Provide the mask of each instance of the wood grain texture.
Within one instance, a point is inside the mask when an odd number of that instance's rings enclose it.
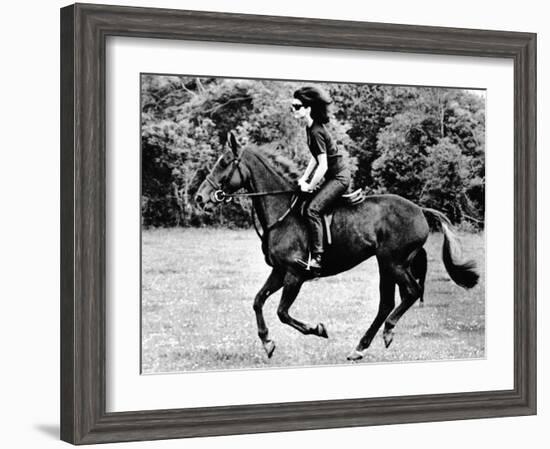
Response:
[[[60,265],[61,318],[60,322],[61,348],[60,360],[62,373],[60,390],[61,398],[61,424],[61,437],[67,441],[74,441],[74,426],[70,424],[75,414],[74,399],[76,386],[74,380],[74,357],[73,330],[75,316],[73,291],[74,291],[74,189],[73,179],[74,153],[74,125],[73,121],[74,113],[74,61],[73,57],[74,39],[74,22],[71,15],[72,7],[62,10],[61,19],[61,53],[63,57],[61,65],[60,87],[61,97],[60,137],[61,143],[60,166],[61,177],[60,188],[60,202],[61,206],[60,223]]]
[[[63,440],[78,444],[265,432],[524,415],[536,413],[536,43],[536,35],[528,33],[443,28],[266,16],[77,4],[61,9],[61,386],[61,436]],[[510,58],[514,60],[515,138],[514,208],[515,212],[514,305],[515,309],[514,368],[515,386],[513,390],[385,398],[342,400],[110,413],[105,412],[105,101],[105,41],[107,36],[122,36],[347,49]]]

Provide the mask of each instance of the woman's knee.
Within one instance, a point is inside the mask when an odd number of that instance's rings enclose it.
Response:
[[[305,211],[306,216],[309,218],[319,218],[321,215],[321,211],[320,207],[316,203],[312,201],[307,207]]]

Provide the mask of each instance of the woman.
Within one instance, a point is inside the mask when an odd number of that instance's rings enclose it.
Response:
[[[295,117],[306,127],[307,144],[312,156],[303,175],[298,182],[300,189],[304,192],[314,192],[324,176],[324,181],[315,193],[306,210],[306,219],[310,235],[310,247],[311,257],[309,261],[298,260],[314,276],[321,275],[323,247],[323,232],[322,215],[328,209],[346,192],[350,184],[350,172],[342,156],[325,126],[329,122],[328,111],[328,106],[332,101],[326,93],[315,87],[304,87],[295,91],[293,95],[292,109]]]

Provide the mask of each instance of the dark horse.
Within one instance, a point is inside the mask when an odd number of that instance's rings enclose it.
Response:
[[[398,195],[372,195],[356,206],[336,206],[332,226],[332,244],[326,248],[322,276],[330,276],[350,269],[374,255],[378,260],[380,301],[377,316],[347,359],[357,360],[362,358],[381,325],[385,323],[383,337],[387,348],[392,341],[394,327],[402,316],[422,294],[426,260],[426,254],[423,248],[429,234],[428,215],[440,223],[444,234],[443,261],[448,274],[455,283],[465,288],[476,286],[479,276],[473,261],[459,262],[460,247],[448,219],[439,211],[420,207]],[[308,258],[308,237],[305,225],[299,213],[290,207],[293,186],[278,164],[271,163],[272,155],[258,147],[239,148],[234,136],[229,134],[228,146],[198,190],[195,199],[201,207],[224,201],[240,188],[244,188],[252,198],[254,208],[264,232],[262,246],[267,263],[272,267],[272,271],[253,301],[259,336],[268,357],[272,356],[276,344],[270,339],[262,310],[264,303],[270,295],[284,288],[277,313],[280,320],[301,332],[327,338],[327,331],[322,323],[313,326],[298,320],[290,315],[289,311],[304,282],[311,278],[296,263],[296,259]],[[401,303],[395,308],[395,284],[400,289]]]

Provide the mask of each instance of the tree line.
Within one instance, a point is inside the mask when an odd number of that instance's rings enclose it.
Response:
[[[455,223],[467,222],[479,227],[483,225],[485,184],[485,100],[482,92],[459,89],[361,84],[319,83],[332,96],[330,131],[340,148],[347,154],[353,173],[353,186],[365,188],[368,193],[394,193],[409,199],[420,205],[441,210]],[[213,214],[205,214],[192,203],[194,193],[220,154],[228,131],[233,131],[242,144],[271,145],[303,167],[309,158],[304,129],[297,124],[289,108],[293,91],[304,84],[300,82],[154,75],[141,75],[141,107],[142,221],[144,226],[248,226],[250,202],[245,199],[226,205]]]

